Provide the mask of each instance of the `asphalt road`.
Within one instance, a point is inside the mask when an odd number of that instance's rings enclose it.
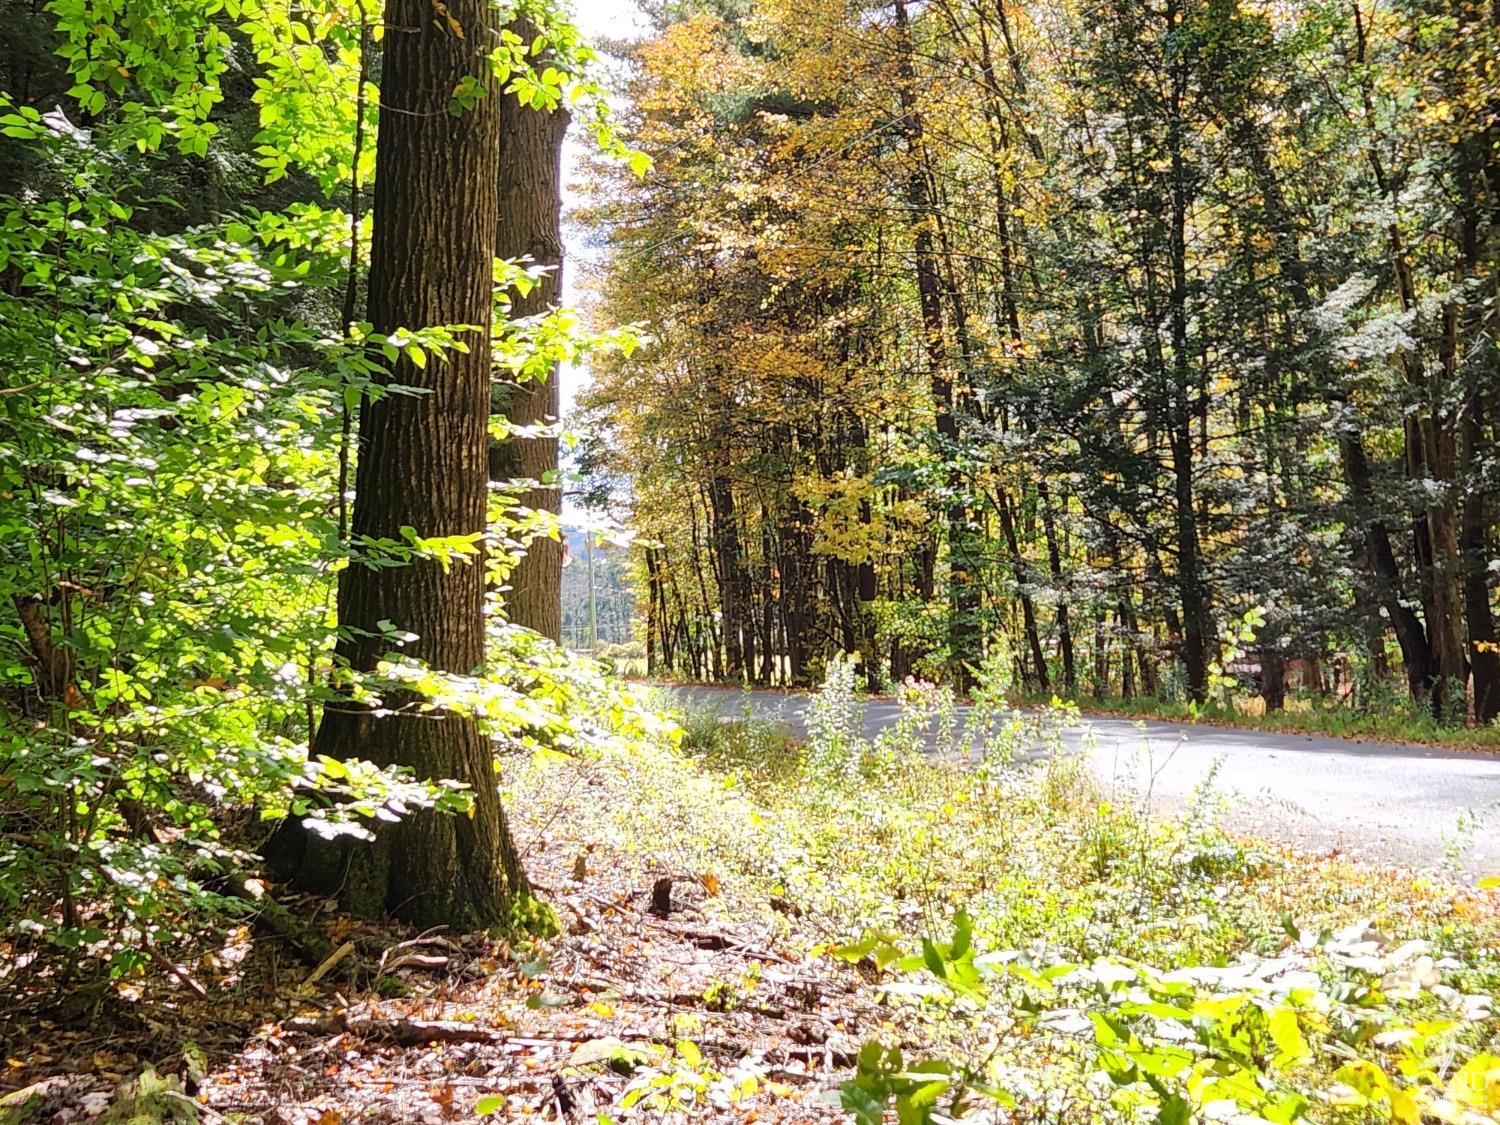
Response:
[[[1089,717],[1063,734],[1066,751],[1087,754],[1101,783],[1119,795],[1163,814],[1183,806],[1206,777],[1213,773],[1213,792],[1228,801],[1224,819],[1232,827],[1285,844],[1327,852],[1336,850],[1356,859],[1407,865],[1468,879],[1500,872],[1500,754],[1205,726]],[[742,715],[747,704],[757,717],[783,721],[798,736],[805,735],[805,696],[774,691],[688,688],[677,693],[731,716]],[[895,721],[900,705],[878,699],[864,704],[863,727],[870,738]]]

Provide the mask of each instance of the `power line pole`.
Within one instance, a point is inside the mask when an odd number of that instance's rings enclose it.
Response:
[[[592,535],[585,532],[585,539],[588,585],[588,621],[590,645],[590,655],[597,655],[598,646],[593,541]]]

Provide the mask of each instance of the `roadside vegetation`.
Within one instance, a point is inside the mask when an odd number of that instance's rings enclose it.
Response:
[[[439,1121],[478,1116],[564,1118],[582,1105],[598,1123],[667,1120],[859,1121],[1071,1121],[1486,1122],[1500,1111],[1500,903],[1495,892],[1288,851],[1225,830],[1211,784],[1178,809],[1151,809],[1145,793],[1107,791],[1058,742],[1071,707],[1018,711],[981,687],[970,723],[959,728],[947,689],[911,683],[902,694],[902,719],[872,741],[862,736],[854,664],[843,660],[809,702],[811,738],[797,743],[780,723],[679,706],[669,694],[576,694],[602,721],[584,740],[539,742],[504,768],[516,839],[537,893],[548,902],[551,936],[494,938],[353,925],[304,898],[285,899],[338,956],[310,975],[264,914],[205,928],[169,947],[203,997],[171,973],[133,974],[89,995],[92,1031],[52,1022],[28,1057],[11,1037],[11,1077],[47,1106],[109,1105],[166,1120],[241,1119],[273,1107],[297,1120]],[[66,1060],[79,1070],[62,1089],[26,1081]]]
[[[1142,793],[1104,793],[1077,760],[1056,752],[1030,762],[1038,745],[1055,751],[1069,708],[1019,714],[980,696],[975,717],[984,739],[953,735],[951,698],[935,687],[912,688],[903,696],[903,721],[871,743],[860,736],[851,667],[845,662],[810,703],[811,739],[799,746],[775,723],[694,710],[684,718],[683,761],[661,751],[586,768],[603,799],[570,802],[609,846],[697,876],[715,890],[710,909],[759,921],[789,951],[853,965],[880,1006],[879,1020],[844,1045],[856,1067],[841,1084],[841,1105],[861,1121],[878,1122],[885,1108],[912,1122],[1004,1107],[1004,1120],[1196,1120],[1204,1113],[1277,1121],[1475,1121],[1496,1110],[1497,1027],[1492,1007],[1500,976],[1494,896],[1401,873],[1319,859],[1230,834],[1218,824],[1220,799],[1208,788],[1169,818],[1150,815]],[[573,767],[544,762],[525,785],[566,793]],[[916,731],[928,727],[946,741],[936,762],[924,756]]]
[[[1226,830],[1212,785],[1178,806],[1098,783],[1058,741],[1074,714],[1051,690],[1232,702],[1241,676],[1321,661],[1412,700],[1401,712],[1368,694],[1359,707],[1456,725],[1500,715],[1500,656],[1494,615],[1496,192],[1492,10],[1407,0],[1373,11],[1171,0],[1164,6],[972,3],[655,2],[620,89],[557,0],[0,0],[0,1124],[743,1121],[1476,1124],[1500,1114],[1496,891],[1288,852]],[[805,742],[770,724],[688,713],[615,677],[629,670],[814,686]],[[592,327],[561,302],[564,137],[578,127],[609,255]],[[564,464],[559,369],[584,358],[599,374],[578,464]],[[580,583],[563,592],[565,491],[590,508]],[[857,718],[861,677],[900,694],[902,719],[872,739]]]

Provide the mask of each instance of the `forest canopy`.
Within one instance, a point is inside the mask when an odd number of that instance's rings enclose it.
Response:
[[[1275,709],[1289,679],[1378,708],[1394,692],[1456,723],[1500,714],[1494,599],[1497,248],[1500,244],[1500,81],[1494,12],[1484,3],[1290,3],[950,0],[881,4],[757,0],[664,7],[654,34],[634,46],[627,126],[656,165],[641,182],[601,172],[589,217],[612,251],[596,297],[604,318],[643,324],[651,346],[602,366],[587,405],[606,443],[593,454],[601,484],[627,477],[653,669],[778,683],[816,681],[833,653],[858,650],[872,685],[934,675],[965,688],[987,658],[1028,691],[1202,701],[1248,675]]]

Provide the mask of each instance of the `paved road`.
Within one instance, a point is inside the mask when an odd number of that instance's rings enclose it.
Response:
[[[1067,750],[1087,753],[1101,782],[1163,812],[1182,805],[1217,764],[1213,790],[1229,799],[1228,824],[1294,846],[1341,851],[1355,858],[1439,869],[1470,879],[1482,874],[1500,874],[1500,754],[1214,727],[1091,717],[1063,734]],[[783,721],[799,736],[805,735],[805,696],[780,692],[694,688],[677,690],[696,703],[712,705],[726,715],[742,715],[747,700],[755,716]],[[865,703],[864,730],[871,738],[899,715],[898,703],[877,700]]]

